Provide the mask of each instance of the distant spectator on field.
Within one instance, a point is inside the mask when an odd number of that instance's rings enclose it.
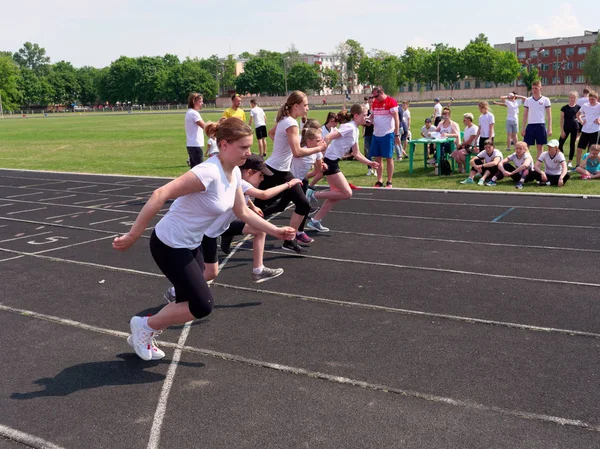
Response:
[[[218,124],[214,122],[208,121],[205,125],[204,131],[208,139],[206,143],[206,150],[205,157],[208,158],[214,155],[219,153],[219,151],[216,136],[216,131]]]
[[[372,113],[373,97],[369,95],[368,100],[368,105],[369,105],[365,124],[363,127],[363,136],[364,156],[369,160],[373,160],[371,159],[370,148],[371,142],[373,135],[373,118]],[[367,174],[367,176],[376,175],[376,171],[369,167]]]
[[[401,125],[403,130],[401,137],[402,152],[404,157],[408,156],[407,155],[406,151],[408,144],[408,142],[412,137],[410,129],[411,125],[411,113],[409,109],[409,101],[402,101],[402,121]]]
[[[235,117],[240,119],[245,122],[246,120],[246,116],[244,111],[241,107],[242,100],[239,94],[234,94],[231,98],[232,105],[223,112],[222,118],[228,118]]]
[[[552,122],[551,103],[549,99],[541,95],[542,86],[540,81],[535,81],[532,85],[532,96],[527,98],[524,103],[523,126],[521,133],[528,146],[536,145],[537,153],[536,157],[539,158],[542,152],[543,145],[547,145],[547,138],[552,135]]]
[[[557,139],[552,139],[547,143],[548,149],[542,153],[535,163],[534,179],[538,181],[538,185],[544,186],[549,185],[553,185],[561,187],[566,183],[570,176],[568,172],[567,164],[563,153],[558,150],[559,144]],[[544,170],[540,167],[544,164]]]
[[[511,145],[515,144],[515,146],[518,139],[519,107],[526,98],[522,96],[518,95],[514,92],[510,92],[507,96],[500,96],[500,102],[494,101],[493,103],[500,106],[507,107],[506,129],[507,137],[506,143],[507,145],[507,151],[510,151]]]
[[[563,151],[564,144],[569,136],[570,134],[570,147],[567,168],[572,167],[572,161],[575,154],[576,141],[580,130],[580,123],[577,118],[577,114],[581,108],[577,103],[578,92],[574,91],[569,93],[569,102],[561,108],[560,121],[560,129],[559,150]]]
[[[189,158],[188,160],[191,168],[203,162],[204,131],[205,124],[198,111],[203,107],[203,95],[196,93],[191,93],[188,97],[188,110],[185,116],[186,146]]]
[[[374,187],[383,187],[383,159],[386,159],[387,179],[385,186],[387,188],[391,188],[394,171],[394,162],[393,158],[394,150],[394,146],[400,144],[400,119],[397,101],[391,97],[387,96],[381,86],[376,86],[372,88],[373,104],[373,120],[374,128],[370,151],[371,151],[371,157],[375,159],[377,172],[377,181]]]
[[[466,173],[466,155],[473,153],[477,143],[477,139],[478,127],[473,123],[474,117],[472,113],[465,113],[463,116],[463,123],[465,126],[464,130],[463,141],[459,144],[457,148],[451,155],[452,158],[457,161],[460,173]]]
[[[591,90],[592,89],[588,86],[585,86],[582,92],[582,97],[577,100],[577,105],[580,107],[589,102],[589,98],[588,97]]]
[[[581,176],[581,180],[596,179],[600,178],[600,145],[594,144],[590,146],[589,152],[584,155],[581,162],[581,166],[577,166],[576,170]]]
[[[600,121],[600,104],[598,101],[598,94],[594,91],[590,91],[588,97],[589,101],[581,107],[576,116],[582,120],[582,124],[581,135],[577,147],[577,165],[579,165],[581,161],[581,157],[583,150],[587,150],[591,145],[599,143]]]
[[[444,107],[442,114],[442,121],[438,125],[436,129],[442,139],[449,138],[454,138],[455,146],[459,146],[461,142],[459,125],[455,121],[451,120],[451,111],[449,107]],[[450,153],[452,146],[450,142],[445,142],[441,144],[442,155],[444,158],[446,153]],[[432,165],[436,163],[436,157],[429,161]]]
[[[479,126],[477,138],[478,146],[480,151],[484,151],[485,141],[490,140],[494,145],[495,129],[495,118],[493,114],[489,111],[489,103],[486,101],[481,101],[478,105],[481,114],[479,118]]]
[[[266,115],[263,109],[259,106],[255,99],[250,100],[251,107],[249,124],[251,127],[254,121],[256,137],[258,142],[259,154],[261,156],[266,157],[266,139],[267,135],[266,122]]]
[[[433,118],[434,126],[438,127],[437,126],[442,119],[443,106],[442,105],[439,98],[435,98],[434,101],[434,112],[432,116],[431,115],[432,120]],[[454,100],[453,97],[450,97],[450,101],[447,105],[446,107],[450,108]]]
[[[432,123],[432,118],[426,117],[424,126],[421,129],[421,136],[428,139],[432,139],[435,137],[431,134],[436,132],[436,127]],[[435,144],[428,144],[428,158],[432,157],[435,153]]]

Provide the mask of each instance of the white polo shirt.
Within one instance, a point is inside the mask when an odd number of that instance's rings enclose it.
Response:
[[[600,125],[596,121],[600,116],[600,103],[597,102],[595,106],[591,106],[591,104],[587,103],[582,106],[580,110],[581,114],[584,115],[584,119],[585,123],[582,128],[582,132],[587,133],[594,133],[600,131]]]
[[[545,173],[551,175],[560,175],[562,172],[562,162],[566,161],[564,154],[559,150],[553,158],[550,155],[548,151],[544,151],[540,156],[540,157],[537,159],[545,164]]]
[[[331,160],[336,160],[340,159],[358,142],[359,134],[358,128],[354,121],[340,125],[338,131],[342,137],[333,140],[327,148],[325,152],[325,157]]]
[[[185,118],[186,146],[191,147],[204,147],[204,133],[202,128],[196,123],[201,120],[201,116],[197,110],[190,108],[186,113]]]
[[[495,116],[490,112],[486,112],[488,113],[482,114],[479,118],[479,129],[481,138],[493,138],[495,135],[495,129],[493,129],[491,135],[489,129],[491,124],[495,124]]]
[[[542,96],[536,100],[533,96],[527,98],[524,103],[524,107],[528,109],[528,124],[545,124],[545,114],[546,108],[550,108],[551,104],[550,100],[546,96]]]
[[[507,159],[515,165],[515,168],[518,168],[522,166],[525,162],[528,157],[530,162],[528,168],[531,169],[533,168],[533,162],[531,154],[527,151],[526,151],[521,158],[518,157],[516,152],[508,156]]]
[[[258,106],[256,106],[252,108],[251,107],[250,114],[253,119],[254,124],[255,128],[257,128],[261,126],[266,126],[266,116],[263,109]]]

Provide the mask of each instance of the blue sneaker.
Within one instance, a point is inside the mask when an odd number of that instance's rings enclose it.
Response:
[[[474,184],[474,180],[473,179],[469,177],[464,180],[459,183],[461,184]]]
[[[517,184],[516,182],[515,188],[521,190],[523,189],[523,184],[522,182],[518,182]]]
[[[330,229],[322,225],[320,221],[316,221],[313,219],[309,220],[305,225],[307,229],[319,232],[328,232],[329,230]]]
[[[306,198],[308,199],[309,203],[313,203],[318,201],[315,196],[315,191],[312,189],[307,189],[306,194]]]
[[[496,181],[492,180],[489,181],[484,185],[489,186],[495,186],[497,185]]]

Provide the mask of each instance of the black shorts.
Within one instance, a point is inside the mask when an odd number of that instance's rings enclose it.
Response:
[[[236,236],[243,235],[243,230],[246,225],[246,223],[240,220],[234,220],[230,225],[228,229],[221,235],[224,236],[229,236],[231,237]]]
[[[201,246],[203,255],[203,259],[205,263],[210,263],[210,264],[218,262],[217,247],[217,239],[215,238],[209,237],[205,235],[203,238]]]
[[[326,176],[335,174],[340,172],[339,163],[339,159],[333,160],[329,159],[326,157],[324,157],[323,161],[327,166],[329,168],[322,173]]]
[[[172,248],[162,242],[153,230],[150,240],[150,251],[158,267],[165,275],[175,288],[177,303],[188,302],[190,313],[196,318],[201,318],[210,314],[212,310],[214,301],[211,292],[203,275],[205,267],[202,246],[192,250],[185,248]]]
[[[598,143],[598,140],[599,132],[589,133],[582,132],[579,139],[579,143],[578,143],[577,147],[581,149],[588,149],[590,146]]]
[[[266,125],[264,125],[255,128],[256,138],[260,140],[261,139],[263,139],[267,137],[267,130]]]

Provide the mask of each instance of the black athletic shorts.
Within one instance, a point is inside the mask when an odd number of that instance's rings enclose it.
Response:
[[[264,125],[255,128],[256,138],[260,140],[261,139],[263,139],[267,137],[267,130],[266,125]]]
[[[324,157],[323,161],[327,166],[329,168],[322,173],[326,176],[335,174],[340,172],[339,163],[339,159],[333,160]]]
[[[592,145],[599,143],[599,137],[598,139],[599,134],[598,132],[590,133],[582,132],[580,136],[579,141],[577,147],[581,149],[587,149]]]
[[[240,220],[234,220],[230,225],[228,229],[221,235],[224,236],[229,236],[233,237],[234,236],[243,235],[243,230],[246,224],[246,223]]]

